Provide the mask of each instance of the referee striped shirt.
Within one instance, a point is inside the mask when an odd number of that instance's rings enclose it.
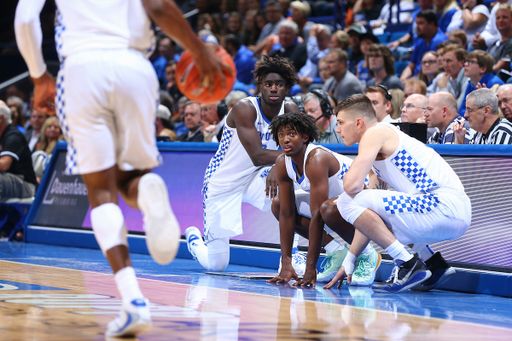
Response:
[[[455,144],[455,134],[453,128],[454,122],[464,123],[462,124],[468,125],[467,121],[463,118],[458,115],[456,115],[449,124],[443,133],[438,130],[427,140],[427,144]],[[471,139],[472,134],[474,131],[468,128],[467,129],[464,140],[464,144],[469,144]]]
[[[498,118],[493,124],[487,133],[483,134],[479,132],[476,133],[470,142],[470,144],[512,144],[512,123],[504,118]]]

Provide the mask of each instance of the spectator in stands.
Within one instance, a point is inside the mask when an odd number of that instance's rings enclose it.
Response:
[[[323,83],[319,77],[318,66],[319,60],[325,57],[330,49],[328,47],[329,43],[329,39],[331,35],[331,31],[328,26],[320,24],[314,24],[310,30],[310,38],[307,43],[307,60],[305,65],[300,70],[297,75],[303,87],[307,87],[314,83]],[[300,85],[293,85],[291,92],[292,97],[301,89]]]
[[[504,117],[508,120],[512,122],[512,84],[504,84],[506,85],[501,85],[498,89],[497,94],[496,92],[499,102],[499,107],[501,110]]]
[[[170,137],[172,142],[177,139],[177,135],[174,131],[174,126],[171,120],[171,113],[169,109],[165,106],[161,104],[158,105],[155,124],[156,126],[156,136],[162,136],[161,134],[164,130],[168,130],[171,132],[164,132],[165,135]],[[171,137],[175,137],[174,139]]]
[[[307,20],[311,12],[311,7],[307,1],[294,1],[290,3],[291,11],[291,17],[293,21],[297,24],[298,28],[298,34],[303,40],[306,44],[309,38],[311,27],[315,24],[312,22]]]
[[[202,128],[201,128],[204,138],[204,142],[219,142],[222,136],[222,132],[225,124],[225,117],[228,111],[227,105],[224,101],[220,101],[209,104],[205,104],[201,105],[201,112]]]
[[[406,82],[404,86],[404,98],[407,99],[410,95],[415,94],[420,94],[426,96],[427,91],[427,87],[424,81],[416,80],[413,79]]]
[[[403,105],[401,107],[401,122],[421,123],[425,123],[424,112],[427,105],[428,99],[425,95],[419,94],[412,94],[407,97],[404,101]]]
[[[178,109],[177,111],[173,111],[172,114],[171,120],[173,123],[175,128],[174,130],[178,137],[179,136],[180,136],[186,132],[188,132],[188,128],[185,126],[184,119],[184,111],[185,105],[188,101],[188,99],[184,96],[183,96],[178,100],[177,105]]]
[[[436,50],[438,55],[438,65],[440,65],[441,71],[445,72],[444,67],[444,62],[443,58],[444,52],[444,47],[445,47],[452,44],[456,44],[456,42],[455,41],[445,40],[436,46]]]
[[[0,200],[5,200],[13,198],[29,198],[34,197],[37,183],[32,164],[31,155],[27,142],[22,133],[15,127],[11,123],[11,111],[7,105],[2,101],[0,101],[0,146],[2,146],[0,153]]]
[[[260,10],[261,8],[261,1],[259,0],[247,0],[246,2],[246,6],[247,10],[254,10],[252,9]]]
[[[389,91],[392,96],[391,104],[392,104],[393,113],[391,114],[391,118],[397,122],[401,122],[401,111],[400,107],[403,105],[404,101],[404,94],[402,90],[400,89],[394,88],[396,89],[389,89]]]
[[[173,59],[167,63],[165,70],[167,81],[166,89],[169,94],[175,103],[183,96],[177,86],[175,77],[176,69],[176,63]]]
[[[384,1],[384,5],[381,10],[379,17],[375,20],[370,20],[369,24],[372,29],[374,34],[378,35],[383,33],[386,28],[388,23],[391,15],[391,24],[397,24],[397,15],[398,9],[396,0],[392,0],[390,1]],[[409,0],[400,0],[400,6],[399,23],[407,23],[411,15],[412,10],[414,10],[414,3]],[[392,3],[392,6],[389,4]]]
[[[293,64],[297,73],[305,64],[308,57],[307,48],[306,44],[298,42],[298,27],[296,23],[288,20],[284,20],[279,25],[279,48],[271,51],[269,54],[270,57],[280,56],[290,60]]]
[[[357,66],[360,61],[364,59],[364,55],[360,48],[361,40],[361,36],[368,32],[364,26],[360,25],[352,25],[348,31],[349,40],[351,49],[351,53],[348,55],[349,59],[348,60],[349,62],[348,67],[349,71],[356,75],[357,72]]]
[[[486,24],[490,15],[488,8],[484,4],[484,0],[461,0],[462,8],[454,14],[450,23],[445,31],[447,35],[454,30],[460,30],[464,29],[466,32],[468,40],[472,40],[475,34],[483,32]]]
[[[367,84],[368,87],[378,85],[380,84],[385,86],[389,89],[393,89],[397,88],[403,90],[403,84],[395,74],[394,59],[389,48],[381,44],[373,44],[369,50],[367,58],[370,71],[369,74],[373,77]]]
[[[164,40],[167,37],[163,36],[157,41],[157,47],[149,59],[152,64],[157,76],[160,85],[160,89],[165,89],[167,84],[167,79],[166,75],[165,70],[168,60],[164,56],[160,55],[160,41]]]
[[[243,26],[242,17],[240,13],[236,12],[231,12],[228,16],[226,22],[226,33],[234,35],[239,43],[239,44],[243,44],[244,37]]]
[[[466,50],[467,50],[467,40],[468,42],[467,36],[465,31],[461,30],[454,30],[449,33],[448,38],[449,36],[449,41],[453,41],[455,42],[461,47]]]
[[[421,64],[421,60],[424,54],[429,51],[434,51],[439,43],[449,39],[438,27],[436,14],[432,11],[426,10],[419,13],[416,18],[418,37],[417,41],[414,42],[414,45],[410,63],[404,70],[400,78],[404,84],[410,77],[418,74]]]
[[[41,128],[47,118],[47,115],[39,112],[33,109],[30,117],[30,126],[26,130],[25,137],[28,142],[29,148],[31,152],[35,151],[36,146],[40,141]]]
[[[350,54],[353,52],[350,48],[350,38],[347,32],[346,32],[342,30],[338,30],[332,34],[329,43],[329,48],[332,49],[336,48],[340,48]]]
[[[444,77],[438,77],[437,82],[439,91],[446,91],[452,94],[457,99],[457,108],[461,107],[464,100],[466,88],[468,84],[468,78],[464,75],[465,71],[464,66],[467,55],[467,51],[454,44],[446,46],[443,50],[444,52],[444,65],[445,73]]]
[[[488,52],[494,59],[496,62],[492,69],[496,71],[502,69],[510,70],[510,63],[512,59],[512,5],[508,4],[501,4],[496,13],[496,26],[501,36],[501,40],[499,40],[489,47]]]
[[[189,131],[179,136],[177,141],[182,142],[204,142],[204,137],[201,131],[202,124],[201,117],[201,111],[200,104],[196,102],[190,101],[186,101],[184,109],[184,119],[185,125]]]
[[[325,58],[331,78],[326,81],[322,89],[330,94],[339,102],[354,94],[363,93],[363,89],[360,82],[354,74],[347,69],[347,61],[348,57],[346,52],[338,48],[330,50]]]
[[[429,128],[437,128],[437,130],[427,141],[428,144],[455,144],[455,135],[453,129],[454,122],[465,122],[464,118],[460,117],[457,110],[457,102],[454,96],[447,92],[438,92],[429,97],[424,116]],[[468,144],[470,139],[469,131],[464,140],[464,144]]]
[[[25,123],[25,118],[23,114],[23,110],[26,103],[19,97],[15,96],[11,96],[7,98],[7,106],[11,109],[12,115],[12,124],[19,129],[21,133],[25,135],[26,131],[24,127]]]
[[[272,34],[279,34],[279,25],[281,21],[285,20],[281,13],[281,8],[280,4],[275,1],[267,1],[265,4],[265,9],[266,19],[268,23],[264,26],[257,41],[258,46],[263,40]]]
[[[176,54],[176,43],[166,36],[163,36],[159,41],[159,54],[165,58],[167,62],[174,60],[176,62],[179,60],[180,56],[179,54]]]
[[[290,17],[292,15],[290,9],[290,0],[277,0],[278,2],[281,6],[281,14],[286,18]],[[311,12],[311,9],[310,10]]]
[[[244,36],[242,43],[247,46],[253,46],[256,42],[259,37],[261,30],[256,24],[256,16],[258,12],[257,10],[250,10],[245,13],[245,17]],[[260,18],[264,22],[263,27],[266,23],[263,14]]]
[[[498,77],[492,74],[492,70],[494,63],[494,58],[486,52],[479,50],[475,50],[467,55],[467,59],[465,62],[465,71],[464,75],[469,78],[464,97],[461,105],[459,108],[459,114],[463,116],[466,109],[466,97],[472,92],[481,87],[491,88],[496,84],[501,85],[505,83]]]
[[[507,0],[497,0],[492,8],[489,18],[484,31],[480,34],[478,33],[473,37],[472,41],[470,41],[472,48],[485,50],[489,47],[493,45],[497,41],[501,41],[501,36],[496,26],[496,13],[499,8],[501,4],[507,3]]]
[[[460,8],[458,5],[456,0],[434,0],[434,12],[436,13],[438,25],[442,32],[446,32],[447,27],[451,22],[453,16]]]
[[[247,85],[251,83],[254,78],[252,72],[255,68],[256,60],[254,56],[254,52],[248,49],[247,49],[245,45],[241,45],[239,41],[235,35],[231,34],[227,34],[221,38],[221,44],[226,50],[233,58],[235,65],[237,73],[237,80]]]
[[[356,75],[362,84],[363,88],[366,88],[367,84],[372,78],[369,72],[368,59],[368,54],[370,47],[374,44],[379,44],[378,38],[370,32],[367,33],[360,36],[360,48],[362,53],[364,57],[358,64],[356,68]]]
[[[374,21],[378,19],[381,13],[382,9],[386,2],[381,0],[357,0],[353,5],[352,9],[354,16],[354,22],[361,25],[367,25],[370,21]]]
[[[343,143],[342,139],[336,132],[337,123],[336,116],[332,114],[332,107],[333,109],[332,103],[328,104],[331,106],[331,112],[325,112],[322,110],[321,103],[326,98],[330,100],[329,95],[321,90],[315,90],[315,92],[322,92],[325,98],[319,97],[316,93],[310,92],[306,94],[303,100],[305,112],[314,119],[316,124],[320,131],[320,134],[317,143]]]
[[[391,101],[392,98],[387,89],[382,86],[374,86],[366,88],[366,95],[372,103],[375,109],[378,122],[394,122],[390,115],[393,114],[393,109]]]
[[[226,96],[225,101],[227,108],[228,113],[236,103],[237,102],[242,99],[247,97],[248,96],[245,92],[237,90],[233,91],[232,91]]]
[[[470,93],[466,98],[467,106],[465,117],[469,122],[469,127],[477,132],[470,141],[470,144],[512,144],[512,124],[507,119],[499,117],[498,102],[498,98],[491,89],[481,88]],[[456,144],[463,144],[466,133],[466,129],[462,123],[455,123],[453,129],[456,134]]]
[[[420,72],[417,78],[427,84],[427,96],[429,96],[433,93],[438,91],[437,77],[440,73],[440,69],[438,63],[438,57],[437,53],[433,51],[428,51],[430,52],[425,53],[421,61],[421,67]]]
[[[411,24],[407,33],[398,39],[388,44],[388,48],[395,50],[401,45],[408,44],[408,43],[416,41],[417,37],[417,31],[416,18],[417,14],[424,10],[433,10],[433,0],[418,0],[419,7],[412,12],[410,17],[408,20]]]
[[[58,141],[64,140],[61,130],[60,125],[56,116],[51,116],[46,119],[41,129],[41,140],[39,144],[36,149],[38,151],[43,151],[48,154],[52,153]]]

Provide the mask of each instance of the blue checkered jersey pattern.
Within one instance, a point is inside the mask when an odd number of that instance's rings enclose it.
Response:
[[[430,193],[422,195],[416,196],[397,195],[393,195],[382,199],[383,200],[385,209],[388,215],[395,215],[407,213],[421,213],[423,214],[431,212],[439,206],[439,200],[437,195]]]
[[[409,180],[415,184],[417,190],[421,192],[426,193],[432,189],[438,186],[437,183],[430,178],[423,167],[404,149],[401,149],[396,155],[393,159],[394,164]]]
[[[205,173],[205,177],[203,183],[202,194],[204,195],[207,190],[207,186],[208,182],[211,177],[221,165],[225,157],[234,134],[233,130],[229,129],[226,129],[227,127],[224,128],[219,148],[214,156],[210,161]]]

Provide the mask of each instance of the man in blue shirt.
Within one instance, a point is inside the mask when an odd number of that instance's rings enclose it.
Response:
[[[404,70],[400,78],[403,84],[411,77],[419,73],[421,65],[421,60],[424,54],[429,51],[435,51],[437,45],[446,40],[448,40],[448,38],[438,27],[436,14],[430,10],[424,10],[417,14],[416,21],[418,38],[414,43],[413,51],[409,65]]]
[[[464,68],[464,75],[469,78],[468,84],[466,90],[462,103],[459,109],[459,115],[464,116],[466,109],[466,98],[470,93],[479,88],[485,87],[489,89],[496,84],[501,85],[505,83],[498,77],[491,73],[496,60],[487,52],[480,50],[475,50],[467,55]]]
[[[237,75],[237,80],[244,84],[250,84],[254,77],[252,72],[255,68],[255,64],[256,60],[254,56],[254,52],[248,49],[247,49],[245,45],[241,45],[235,35],[231,34],[227,34],[221,38],[221,44],[226,50],[233,58],[236,67]]]

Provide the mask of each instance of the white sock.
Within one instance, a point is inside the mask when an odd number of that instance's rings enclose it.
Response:
[[[324,248],[326,251],[331,253],[339,250],[343,250],[344,249],[344,245],[340,244],[340,243],[333,239],[329,243],[324,246]]]
[[[413,258],[413,257],[398,240],[395,240],[390,246],[385,249],[385,250],[393,259],[397,259],[401,260],[405,262]]]
[[[130,302],[135,299],[144,297],[140,289],[133,267],[126,267],[118,271],[115,275],[114,274],[118,290],[122,297],[123,301],[128,301]]]
[[[433,250],[427,245],[417,245],[415,244],[412,249],[413,251],[417,253],[419,257],[422,261],[426,261],[431,258],[434,254]]]
[[[374,250],[374,249],[371,244],[372,243],[368,243],[368,244],[362,252],[362,254],[366,254],[367,255],[373,252]]]

